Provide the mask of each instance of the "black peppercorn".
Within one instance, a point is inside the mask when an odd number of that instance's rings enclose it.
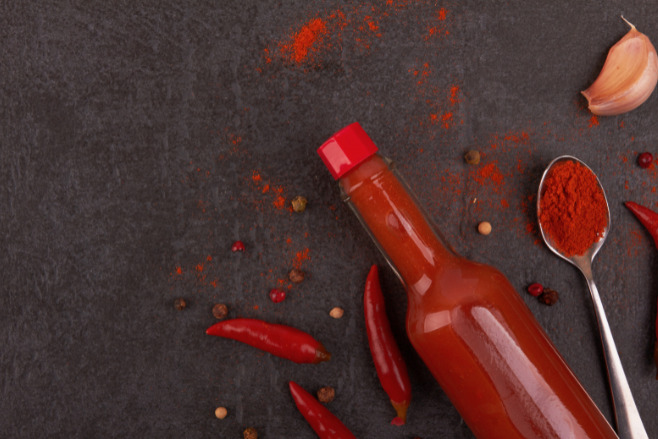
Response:
[[[552,289],[548,288],[544,288],[543,293],[541,293],[538,297],[539,301],[549,306],[551,306],[558,302],[559,296],[558,292]]]
[[[252,427],[247,427],[243,432],[243,438],[246,439],[258,439],[258,435],[256,429]]]
[[[187,304],[186,303],[185,299],[181,298],[178,298],[174,300],[174,305],[175,309],[180,310],[178,311],[183,310],[185,309]]]

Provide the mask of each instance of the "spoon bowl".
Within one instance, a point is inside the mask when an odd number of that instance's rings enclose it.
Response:
[[[591,168],[577,158],[568,155],[564,155],[556,158],[550,162],[543,174],[539,185],[537,201],[537,215],[540,232],[545,243],[550,250],[561,258],[576,266],[585,275],[584,269],[591,274],[591,265],[596,255],[603,245],[607,237],[610,227],[610,211],[606,196],[602,186],[598,178]],[[606,208],[606,225],[601,234],[599,239],[592,244],[583,254],[577,254],[569,256],[564,254],[556,247],[552,238],[546,231],[540,219],[541,200],[546,179],[552,169],[557,165],[567,161],[575,162],[583,166],[592,173],[595,177],[604,199]]]
[[[594,282],[592,271],[592,262],[605,241],[610,228],[610,215],[609,206],[600,181],[596,178],[597,184],[602,193],[606,209],[606,224],[598,239],[594,242],[581,254],[568,255],[561,251],[556,246],[552,237],[546,231],[541,219],[541,202],[547,177],[555,166],[566,161],[572,161],[583,166],[596,177],[595,173],[585,164],[573,156],[560,156],[553,160],[544,172],[539,187],[537,201],[537,215],[540,232],[544,241],[550,250],[563,259],[571,263],[581,271],[585,278],[591,294],[602,344],[608,375],[619,439],[641,439],[648,438],[628,384],[597,288]]]

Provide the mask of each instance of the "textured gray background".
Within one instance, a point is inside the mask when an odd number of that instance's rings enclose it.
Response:
[[[389,426],[393,414],[370,360],[362,317],[361,290],[370,264],[384,262],[339,197],[338,190],[314,151],[322,141],[346,124],[359,120],[385,154],[393,158],[448,240],[463,256],[494,265],[506,273],[607,418],[613,417],[597,333],[584,282],[576,271],[537,243],[532,200],[543,167],[555,156],[567,153],[580,157],[599,174],[611,202],[612,230],[594,268],[623,363],[650,437],[658,437],[658,391],[652,357],[656,295],[656,251],[648,236],[621,204],[627,199],[657,207],[658,173],[636,167],[635,154],[646,149],[656,153],[658,97],[627,115],[592,120],[579,93],[595,79],[610,46],[627,32],[621,13],[658,42],[658,9],[643,1],[567,2],[453,2],[372,0],[367,2],[334,1],[98,2],[0,2],[0,437],[134,437],[239,438],[245,426],[255,426],[263,438],[311,438],[315,436],[296,410],[286,387],[290,378],[312,391],[323,385],[334,385],[338,395],[330,407],[359,438],[470,438],[471,434],[413,351],[404,335],[404,291],[388,268],[381,270],[390,317],[410,370],[414,394],[406,427]],[[204,329],[215,321],[209,311],[215,301],[228,304],[231,316],[255,317],[301,327],[324,342],[334,357],[321,365],[296,365],[236,343],[205,336]],[[331,21],[337,10],[346,16],[340,35],[333,27],[316,59],[302,64],[287,61],[278,48],[313,17]],[[273,305],[266,296],[307,248],[307,281],[290,289],[287,301]],[[497,184],[463,164],[462,153],[471,147],[486,152],[481,167],[494,164],[505,180]],[[546,283],[563,294],[555,308],[544,307],[523,291],[533,280]],[[286,202],[299,193],[311,200],[306,212],[298,216],[273,204],[280,195]],[[486,218],[495,228],[488,238],[476,234],[475,225]],[[333,320],[326,314],[335,305],[346,309],[343,320]],[[228,407],[229,416],[220,422],[212,413],[219,404]],[[229,252],[236,238],[247,244],[244,255]],[[190,306],[178,313],[171,302],[182,295]],[[440,118],[449,112],[454,116],[445,128]],[[452,103],[449,90],[460,88]]]

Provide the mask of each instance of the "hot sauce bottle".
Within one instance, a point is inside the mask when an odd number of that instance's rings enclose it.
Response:
[[[357,122],[338,131],[317,150],[334,178],[338,180],[343,198],[357,216],[402,282],[407,292],[406,330],[411,343],[476,437],[483,438],[616,438],[614,431],[578,381],[510,282],[496,268],[463,259],[449,247],[420,207],[408,187],[393,168],[391,161],[379,155],[377,147]]]

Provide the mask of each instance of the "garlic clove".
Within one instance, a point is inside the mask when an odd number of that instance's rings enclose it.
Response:
[[[655,49],[648,37],[637,30],[634,25],[623,19],[631,28],[629,32],[610,49],[607,56],[603,67],[597,78],[589,88],[581,92],[588,101],[590,111],[595,114],[605,116],[621,114],[633,110],[646,101],[652,93],[658,81],[658,57]]]

